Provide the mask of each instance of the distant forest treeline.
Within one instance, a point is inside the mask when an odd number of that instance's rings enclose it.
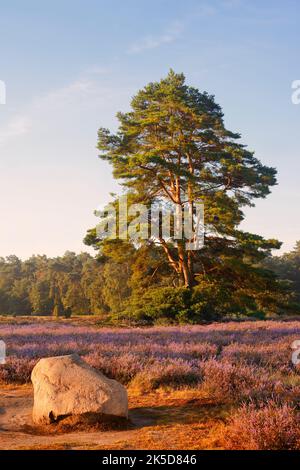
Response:
[[[109,257],[95,258],[85,252],[78,255],[67,251],[63,257],[49,258],[42,256],[34,256],[24,262],[15,256],[0,259],[0,315],[48,315],[63,316],[92,314],[99,315],[104,318],[114,318],[122,312],[125,317],[129,315],[138,315],[137,298],[141,296],[140,308],[144,302],[145,311],[151,307],[151,292],[155,293],[156,302],[160,302],[161,317],[179,319],[177,315],[183,314],[184,293],[190,292],[184,288],[167,287],[172,285],[172,280],[166,271],[163,277],[157,279],[154,274],[156,269],[154,256],[149,260],[149,253],[141,252],[135,255],[127,253],[126,259],[116,250],[114,258]],[[275,271],[281,279],[287,281],[291,288],[295,301],[300,301],[300,241],[294,250],[281,256],[267,258],[264,262],[264,267]],[[140,289],[144,287],[144,297]],[[145,301],[145,291],[149,295]],[[193,318],[189,312],[188,319]],[[208,312],[207,307],[202,313]],[[224,304],[228,303],[224,297]],[[155,313],[152,305],[153,317]]]
[[[49,258],[45,256],[33,256],[24,262],[14,255],[6,258],[0,258],[0,315],[26,315],[30,314],[53,315],[87,314],[91,313],[98,314],[104,311],[104,302],[101,297],[103,286],[102,272],[96,260],[86,253],[78,255],[67,251],[63,257]]]

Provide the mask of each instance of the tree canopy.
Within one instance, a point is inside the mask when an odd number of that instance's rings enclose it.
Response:
[[[261,264],[270,255],[272,250],[280,248],[281,243],[275,239],[266,240],[262,236],[245,232],[239,227],[244,217],[243,207],[254,205],[256,199],[265,198],[276,183],[276,170],[261,163],[247,147],[240,142],[242,136],[226,129],[222,110],[213,96],[187,85],[183,74],[177,74],[171,70],[166,78],[147,85],[132,98],[130,112],[118,113],[119,127],[117,133],[111,133],[108,129],[100,128],[98,134],[98,146],[100,157],[112,165],[114,176],[120,183],[131,202],[140,202],[152,208],[156,204],[175,204],[183,210],[187,202],[193,215],[195,206],[199,202],[204,203],[205,215],[204,248],[200,250],[187,250],[186,245],[187,239],[165,239],[161,234],[155,240],[151,237],[140,245],[148,245],[148,249],[156,251],[161,263],[157,270],[168,268],[169,274],[162,282],[174,287],[196,289],[201,303],[201,291],[204,299],[208,296],[207,291],[231,310],[252,311],[274,308],[277,301],[281,304],[285,296],[286,286],[279,282],[274,274]],[[86,242],[101,252],[115,249],[117,243],[97,238],[97,232],[93,229],[87,233]],[[130,243],[119,240],[125,254]]]

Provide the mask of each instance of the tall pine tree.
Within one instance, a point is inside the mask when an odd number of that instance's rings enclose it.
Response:
[[[264,165],[240,141],[240,135],[227,130],[224,124],[222,109],[215,101],[213,96],[186,85],[184,76],[171,70],[167,77],[158,82],[151,83],[137,93],[132,100],[130,112],[118,113],[119,127],[117,134],[112,134],[108,129],[100,128],[98,135],[98,146],[100,157],[112,164],[114,177],[119,180],[131,202],[139,202],[152,207],[156,204],[172,204],[183,209],[187,202],[193,214],[196,203],[203,202],[205,210],[205,220],[204,247],[198,251],[187,250],[186,239],[178,240],[163,237],[162,233],[148,242],[149,247],[155,243],[164,259],[161,265],[163,270],[166,261],[177,278],[177,286],[183,286],[195,292],[193,296],[200,310],[215,309],[214,302],[218,304],[217,311],[244,313],[259,312],[278,312],[286,303],[288,296],[286,289],[277,279],[275,274],[264,267],[262,261],[271,254],[271,250],[280,248],[281,243],[274,239],[266,240],[261,236],[245,232],[239,227],[244,218],[243,207],[254,205],[256,199],[265,198],[276,183],[276,169]],[[88,230],[85,242],[100,250],[114,250],[114,243],[97,239],[96,229]],[[127,244],[120,240],[119,244]]]

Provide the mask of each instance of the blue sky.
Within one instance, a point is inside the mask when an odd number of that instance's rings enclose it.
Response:
[[[166,75],[171,66],[175,71],[185,73],[188,83],[214,95],[223,108],[227,127],[231,130],[241,132],[243,141],[265,163],[277,167],[279,184],[267,199],[257,202],[256,208],[247,209],[243,229],[284,241],[283,250],[289,250],[300,237],[300,220],[297,216],[300,199],[299,183],[300,177],[299,143],[300,105],[293,105],[291,99],[291,83],[300,78],[299,53],[300,23],[300,3],[295,0],[279,1],[217,0],[213,1],[189,0],[182,1],[88,0],[12,1],[0,4],[0,77],[7,85],[7,104],[0,106],[0,255],[5,256],[14,253],[23,258],[39,253],[53,256],[62,254],[67,250],[81,251],[87,249],[82,243],[85,230],[97,223],[92,210],[109,199],[109,192],[117,190],[110,168],[97,158],[96,143],[98,126],[116,128],[115,112],[128,110],[131,96],[141,87]]]

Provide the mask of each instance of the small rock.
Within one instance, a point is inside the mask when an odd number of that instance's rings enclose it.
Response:
[[[37,424],[49,424],[67,416],[80,415],[87,413],[94,413],[128,418],[128,400],[126,388],[118,382],[107,378],[100,372],[91,367],[86,363],[76,354],[71,355],[52,357],[42,359],[37,363],[32,372],[31,378],[34,389],[33,421]]]

